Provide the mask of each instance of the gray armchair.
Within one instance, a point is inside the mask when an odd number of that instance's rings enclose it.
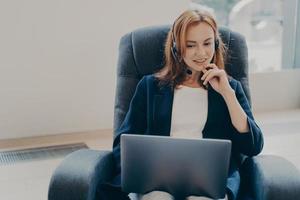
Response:
[[[117,84],[115,100],[114,119],[114,133],[119,128],[127,112],[129,105],[137,84],[144,75],[152,73],[160,69],[163,65],[163,61],[164,41],[171,26],[157,26],[142,28],[134,31],[123,36],[120,42],[117,75]],[[67,156],[57,168],[52,176],[49,188],[48,196],[48,200],[95,200],[96,189],[99,184],[112,178],[115,170],[113,157],[111,152],[107,151],[83,150],[79,150]],[[241,186],[238,199],[273,200],[300,199],[300,174],[293,164],[281,157],[269,155],[262,155],[251,158],[246,156],[241,169]],[[228,53],[226,61],[226,70],[228,74],[241,82],[246,95],[251,103],[249,90],[248,77],[248,60],[247,47],[244,39],[241,35],[226,28],[221,28],[220,33],[223,40],[228,49]]]

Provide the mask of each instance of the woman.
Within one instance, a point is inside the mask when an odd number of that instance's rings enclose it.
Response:
[[[188,10],[181,14],[175,21],[168,35],[165,47],[165,66],[155,74],[143,77],[139,83],[124,121],[119,129],[113,145],[113,152],[118,174],[110,184],[102,185],[99,190],[102,199],[128,199],[127,194],[121,191],[120,184],[120,135],[124,133],[139,134],[157,134],[175,137],[194,138],[211,138],[228,139],[232,141],[232,151],[226,190],[228,199],[233,200],[237,198],[240,181],[239,169],[242,155],[253,156],[259,154],[263,147],[263,137],[260,129],[255,122],[248,102],[240,83],[227,75],[224,69],[224,56],[225,50],[224,45],[219,35],[216,21],[210,14],[194,10]],[[164,192],[155,191],[143,196],[143,199],[172,199],[172,196]],[[187,197],[187,199],[208,199],[201,197]]]

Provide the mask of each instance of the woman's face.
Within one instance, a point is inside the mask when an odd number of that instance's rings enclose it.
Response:
[[[190,26],[187,30],[185,48],[185,53],[183,57],[184,60],[186,64],[187,65],[192,69],[196,71],[201,71],[206,65],[210,63],[213,57],[215,52],[214,45],[215,38],[214,37],[214,32],[210,25],[204,22],[201,22],[197,24],[192,26]]]

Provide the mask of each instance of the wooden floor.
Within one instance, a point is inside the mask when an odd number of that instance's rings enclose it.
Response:
[[[51,175],[58,164],[61,162],[62,158],[57,159],[52,159],[37,161],[19,163],[11,165],[4,165],[0,166],[0,199],[7,200],[47,200],[47,195],[48,187]],[[258,123],[264,132],[265,144],[263,154],[273,154],[282,156],[286,158],[296,165],[300,170],[300,109],[298,110],[285,111],[261,114],[255,116]],[[107,150],[111,149],[112,139],[112,130],[102,130],[85,133],[78,133],[50,136],[27,138],[8,140],[0,140],[0,151],[7,150],[27,148],[47,146],[52,145],[85,142],[91,149]]]

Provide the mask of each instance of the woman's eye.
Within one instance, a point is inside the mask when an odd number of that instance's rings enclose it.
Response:
[[[211,44],[211,42],[207,43],[203,44],[206,46],[212,45]]]
[[[195,46],[196,45],[187,45],[187,48],[191,48]]]

